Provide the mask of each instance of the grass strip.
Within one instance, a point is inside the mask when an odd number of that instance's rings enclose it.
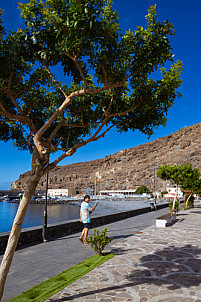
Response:
[[[100,256],[97,254],[89,258],[59,274],[43,282],[30,289],[11,299],[10,302],[27,302],[31,301],[38,302],[42,302],[44,301],[64,288],[83,276],[92,270],[108,260],[114,257],[114,254],[107,254]]]

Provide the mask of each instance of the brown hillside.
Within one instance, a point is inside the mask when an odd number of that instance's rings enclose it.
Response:
[[[201,123],[195,125],[183,128],[172,134],[133,148],[126,149],[101,159],[74,164],[56,167],[49,175],[49,188],[75,188],[80,191],[80,189],[91,188],[93,191],[95,184],[95,174],[97,178],[97,191],[107,189],[134,189],[140,185],[145,184],[153,191],[154,179],[154,171],[161,165],[167,164],[168,165],[180,164],[192,162],[193,166],[199,168],[201,171]],[[12,183],[12,189],[23,189],[26,184],[28,178],[29,172],[19,176],[19,179]],[[156,177],[155,180],[155,184],[156,188],[165,188],[165,183]],[[45,177],[40,180],[39,189],[45,189]]]

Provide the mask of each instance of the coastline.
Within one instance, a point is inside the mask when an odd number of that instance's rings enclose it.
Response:
[[[92,228],[118,221],[135,216],[136,216],[153,211],[150,205],[149,207],[139,208],[134,210],[126,211],[120,211],[115,213],[111,213],[106,215],[97,215],[91,218],[91,222]],[[79,219],[75,219],[73,220],[65,221],[58,223],[48,224],[47,228],[48,240],[53,240],[61,237],[79,232],[82,230],[83,226]],[[21,248],[31,244],[37,244],[43,242],[43,238],[42,233],[43,229],[41,225],[36,227],[31,227],[26,229],[22,229],[18,243],[17,248]],[[0,254],[3,253],[6,247],[8,239],[10,232],[0,233]],[[157,205],[156,209],[160,209],[168,207],[170,203],[162,203],[164,204]]]
[[[154,211],[155,207],[153,201],[149,200],[136,199],[130,198],[118,199],[98,199],[99,203],[94,212],[92,213],[91,218],[99,216],[106,216],[126,212],[133,211],[144,208],[148,208]],[[48,224],[56,223],[57,224],[63,223],[69,221],[73,219],[79,219],[80,207],[82,200],[74,200],[70,199],[68,200],[57,200],[49,201],[47,207],[47,220]],[[35,200],[30,203],[24,220],[22,229],[42,226],[43,222],[44,212],[45,207],[44,200]],[[8,232],[11,230],[13,221],[19,205],[19,200],[14,200],[10,202],[0,202],[0,220],[2,220],[2,225],[0,234],[4,232]],[[96,200],[91,199],[90,204],[92,208]],[[168,202],[163,200],[163,201],[157,203],[158,206]]]
[[[117,197],[113,198],[93,198],[93,195],[89,203],[95,203],[96,201],[101,202],[105,201],[109,203],[113,202],[120,202],[124,201],[126,202],[130,201],[135,202],[137,201],[148,202],[152,203],[153,201],[146,197],[134,197],[116,198]],[[81,203],[83,200],[83,198],[75,199],[71,198],[73,199],[68,198],[70,199],[48,199],[47,203],[48,205],[57,204],[64,204]],[[32,199],[30,202],[30,204],[45,204],[45,200],[43,199]],[[7,202],[11,203],[20,203],[20,199],[14,199]],[[165,199],[161,199],[157,201],[158,204],[165,201],[163,200]]]

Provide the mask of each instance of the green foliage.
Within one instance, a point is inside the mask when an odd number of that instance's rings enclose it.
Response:
[[[182,189],[185,191],[192,191],[196,193],[201,191],[201,184],[200,173],[198,168],[192,168],[192,163],[189,163],[189,165],[185,163],[181,166],[179,165],[169,166],[165,165],[160,167],[159,168],[156,174],[160,178],[164,180],[171,180]]]
[[[179,201],[177,200],[175,201],[175,205],[174,209],[175,211],[179,211],[180,210]],[[169,210],[172,211],[173,209],[173,201],[170,201],[169,204]]]
[[[156,175],[160,178],[164,180],[171,180],[176,184],[177,184],[178,186],[181,175],[181,166],[177,165],[171,166],[163,165],[165,166],[160,166],[157,172],[156,171]]]
[[[189,165],[185,163],[181,166],[179,165],[169,166],[165,165],[160,167],[159,168],[156,174],[160,178],[164,180],[170,180],[172,181],[184,191],[190,191],[196,193],[197,193],[201,192],[201,184],[200,173],[198,168],[192,168],[192,163],[189,163]],[[174,207],[175,209],[177,208],[176,203]],[[185,201],[185,206],[188,207],[188,204],[187,206]],[[171,207],[171,204],[168,206]]]
[[[114,239],[107,236],[107,229],[106,227],[102,233],[103,234],[99,234],[99,230],[96,230],[95,228],[93,236],[91,234],[87,240],[88,244],[94,249],[94,251],[100,255],[103,255],[104,248]]]
[[[161,197],[162,197],[169,192],[167,191],[162,191],[161,193]]]
[[[26,4],[18,3],[24,23],[24,28],[8,34],[7,35],[0,21],[0,139],[4,141],[13,140],[16,147],[33,152],[36,137],[44,150],[48,150],[48,156],[57,151],[63,152],[62,156],[53,164],[57,164],[64,157],[71,155],[80,147],[103,137],[113,126],[120,132],[137,129],[150,136],[158,125],[165,125],[167,112],[179,95],[178,90],[181,86],[182,62],[176,61],[173,65],[173,57],[169,36],[174,34],[173,25],[167,20],[162,22],[157,19],[156,6],[150,6],[147,16],[147,28],[137,26],[136,31],[128,30],[125,34],[121,33],[118,13],[112,8],[112,1],[94,0],[75,0],[71,1],[63,0],[31,0]],[[155,81],[152,75],[159,69],[162,76]],[[167,71],[164,66],[167,61],[172,62],[172,66]]]
[[[135,194],[138,194],[149,193],[149,188],[144,185],[143,185],[139,187],[138,187],[135,192]]]
[[[189,163],[189,165],[185,164],[183,166],[182,176],[180,182],[180,187],[185,191],[191,191],[195,193],[197,193],[201,192],[201,181],[200,176],[201,176],[200,172],[198,168],[192,168],[192,163]]]

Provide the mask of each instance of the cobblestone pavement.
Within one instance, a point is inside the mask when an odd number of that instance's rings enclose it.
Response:
[[[179,212],[176,222],[171,226],[164,228],[158,228],[154,225],[145,229],[141,232],[133,232],[133,236],[126,238],[123,242],[114,244],[112,248],[117,255],[113,258],[92,271],[47,300],[45,302],[71,301],[75,301],[79,302],[84,301],[89,302],[93,301],[102,302],[120,301],[151,302],[201,302],[201,205],[196,205],[194,209]]]
[[[37,244],[30,246],[24,246],[22,249],[16,250],[7,279],[2,302],[7,302],[12,298],[42,282],[77,264],[78,264],[94,254],[93,249],[88,245],[83,246],[78,239],[81,233],[81,232],[69,235],[44,243]],[[127,238],[133,235],[131,232],[138,231],[142,231],[146,228],[154,224],[156,217],[166,214],[168,210],[167,207],[156,211],[153,211],[135,216],[98,227],[99,231],[102,232],[106,226],[108,230],[108,236],[113,238],[113,241],[109,244],[108,249],[117,242],[123,242]],[[89,234],[93,234],[93,229],[91,229]],[[1,260],[3,256],[0,256],[0,263]]]

